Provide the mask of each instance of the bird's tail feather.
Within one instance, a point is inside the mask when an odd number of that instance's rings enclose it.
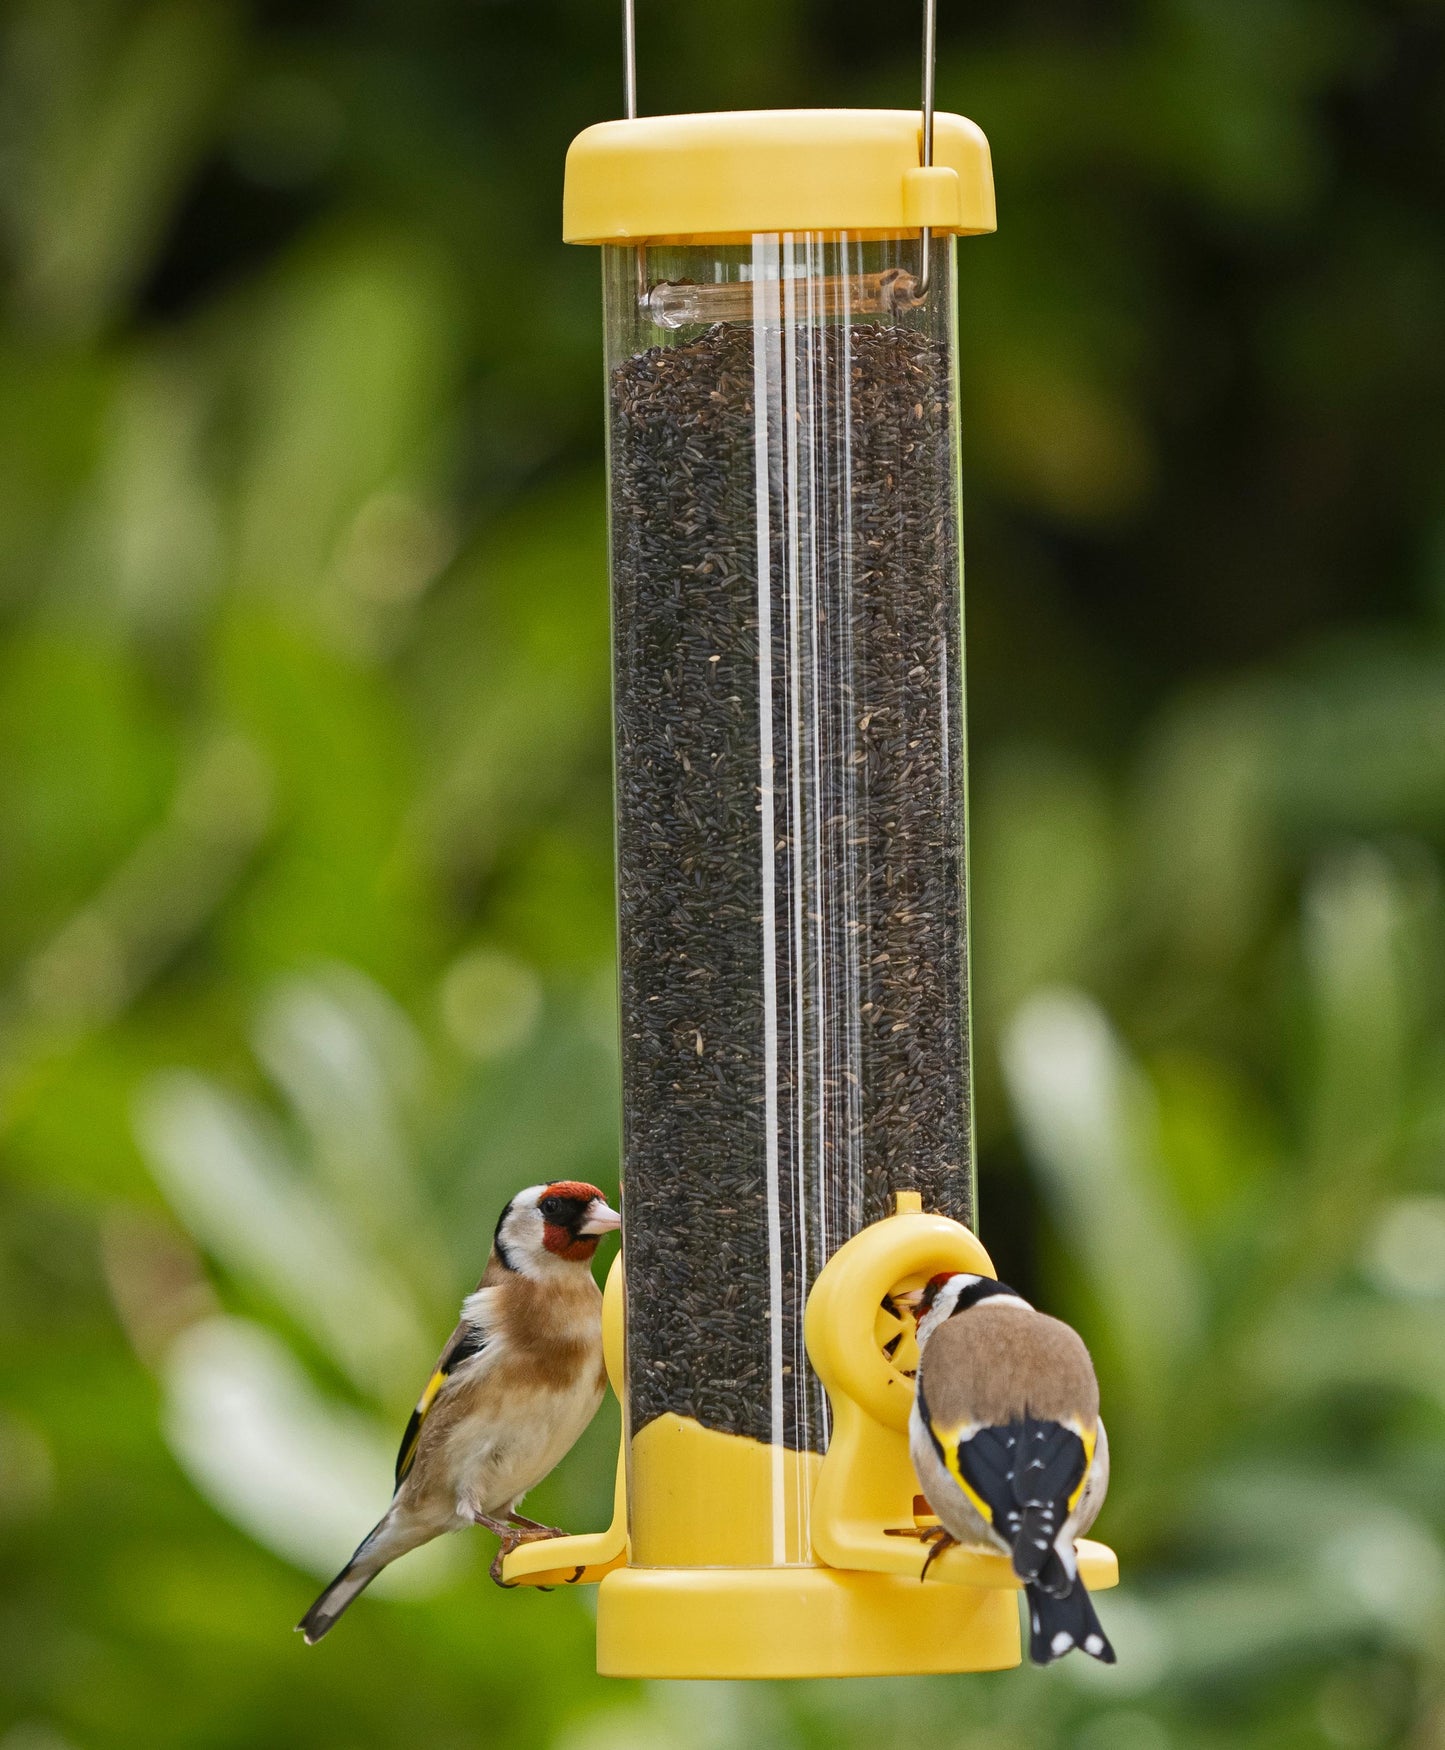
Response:
[[[1066,1565],[1062,1555],[1057,1547],[1052,1547],[1033,1573],[1020,1575],[1028,1585],[1031,1581],[1039,1590],[1056,1598],[1066,1598],[1074,1586],[1076,1576]],[[1017,1572],[1017,1554],[1015,1562]]]
[[[399,1514],[394,1507],[382,1518],[358,1547],[347,1564],[316,1600],[297,1626],[309,1645],[323,1637],[354,1600],[391,1562],[437,1536],[447,1525],[418,1519],[415,1515]]]
[[[1089,1594],[1082,1580],[1076,1580],[1065,1595],[1045,1591],[1041,1585],[1031,1583],[1025,1589],[1030,1622],[1030,1658],[1036,1664],[1047,1665],[1076,1647],[1105,1664],[1116,1664],[1116,1655],[1101,1625]]]
[[[1019,1528],[1014,1540],[1012,1559],[1016,1575],[1026,1583],[1039,1581],[1052,1591],[1054,1587],[1042,1579],[1046,1569],[1051,1573],[1055,1565],[1062,1567],[1054,1546],[1058,1530],[1058,1509],[1052,1501],[1031,1503],[1023,1508]]]
[[[308,1645],[313,1645],[325,1635],[354,1600],[380,1571],[380,1566],[360,1563],[358,1552],[315,1601],[297,1625],[298,1632],[302,1633]]]

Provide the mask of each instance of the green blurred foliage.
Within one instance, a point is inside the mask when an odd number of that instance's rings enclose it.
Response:
[[[1372,1750],[1445,1746],[1445,353],[1445,11],[1436,0],[1015,0],[985,13],[943,5],[939,100],[979,119],[995,144],[1003,230],[962,250],[983,1231],[1005,1273],[1084,1328],[1103,1374],[1118,1480],[1101,1532],[1121,1550],[1127,1583],[1103,1601],[1120,1667],[836,1685],[627,1686],[592,1677],[590,1600],[492,1589],[479,1536],[407,1561],[314,1653],[286,1631],[383,1502],[391,1442],[508,1192],[543,1175],[616,1179],[606,600],[596,261],[556,241],[562,155],[571,133],[619,106],[614,8],[507,0],[15,0],[0,16],[0,883],[0,1750],[359,1750],[365,1746],[957,1745],[958,1750]],[[642,0],[643,108],[913,100],[916,18],[849,0],[666,7]],[[607,1515],[617,1424],[606,1412],[535,1508],[581,1529]]]

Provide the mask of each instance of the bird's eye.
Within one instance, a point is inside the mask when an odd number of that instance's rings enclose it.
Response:
[[[562,1200],[556,1196],[544,1198],[539,1205],[540,1211],[546,1219],[551,1220],[556,1219],[562,1212]]]

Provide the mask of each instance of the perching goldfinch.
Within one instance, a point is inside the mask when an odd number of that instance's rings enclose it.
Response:
[[[919,1295],[901,1297],[916,1302],[920,1359],[910,1427],[910,1451],[923,1491],[949,1542],[1007,1554],[1025,1587],[1031,1631],[1030,1657],[1045,1665],[1076,1647],[1108,1664],[1116,1658],[1078,1572],[1075,1540],[1093,1525],[1108,1489],[1109,1457],[1094,1368],[1084,1343],[1068,1325],[1037,1311],[1006,1285],[975,1274],[936,1275]]]
[[[593,1184],[561,1181],[527,1188],[512,1199],[499,1219],[489,1260],[478,1288],[462,1303],[461,1316],[410,1418],[397,1458],[395,1494],[386,1513],[297,1626],[309,1645],[320,1639],[375,1576],[398,1557],[442,1534],[474,1523],[495,1532],[503,1540],[490,1573],[501,1584],[501,1559],[519,1544],[563,1534],[517,1513],[523,1495],[547,1476],[581,1435],[601,1403],[606,1381],[602,1354],[601,1297],[589,1266],[601,1236],[620,1227],[620,1218]]]

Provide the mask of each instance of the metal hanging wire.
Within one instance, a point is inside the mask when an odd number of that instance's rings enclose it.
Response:
[[[924,0],[922,94],[923,121],[921,162],[924,169],[933,168],[934,144],[934,106],[936,50],[936,0]],[[914,290],[915,301],[921,304],[930,290],[932,229],[925,225],[921,230],[920,272]],[[629,11],[633,0],[627,0]]]
[[[922,127],[920,161],[923,168],[932,169],[934,157],[934,132],[937,0],[923,0],[922,77]],[[624,111],[627,120],[637,119],[637,84],[635,0],[622,0]],[[923,225],[920,236],[920,269],[907,300],[915,307],[925,301],[931,286],[932,229]],[[640,304],[651,304],[652,293],[647,274],[645,242],[636,247],[637,296]],[[895,308],[903,303],[903,289],[896,274],[885,276],[893,285],[883,295],[893,297]],[[679,325],[664,318],[663,326]]]
[[[622,7],[624,78],[624,107],[626,120],[637,119],[637,82],[635,8],[634,0],[623,0]],[[635,253],[636,277],[636,294],[639,305],[646,304],[649,291],[645,243],[638,242]]]
[[[637,118],[637,88],[635,10],[634,0],[623,0],[622,8],[623,22],[624,90],[625,117],[629,120]]]

